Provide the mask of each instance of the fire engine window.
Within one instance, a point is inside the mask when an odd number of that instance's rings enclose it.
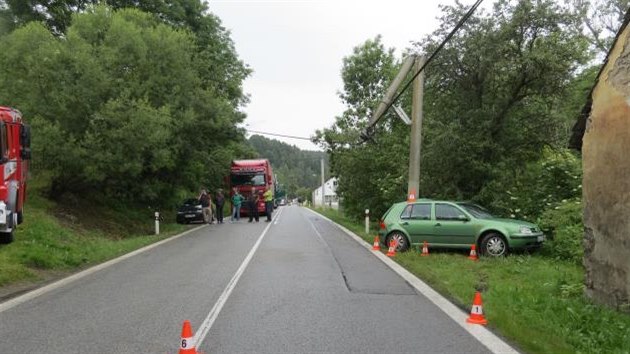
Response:
[[[8,157],[8,140],[6,124],[2,123],[1,125],[0,123],[0,155],[3,159]]]
[[[261,186],[265,185],[265,178],[264,174],[257,174],[253,175],[231,175],[231,183],[233,186],[238,185],[248,185]]]

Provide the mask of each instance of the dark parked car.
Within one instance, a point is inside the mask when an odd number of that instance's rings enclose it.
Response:
[[[186,224],[192,222],[203,222],[203,214],[201,202],[197,199],[189,198],[191,199],[186,199],[183,203],[178,209],[176,218],[176,222],[182,224]]]

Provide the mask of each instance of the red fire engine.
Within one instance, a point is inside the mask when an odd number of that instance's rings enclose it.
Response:
[[[30,143],[31,137],[30,128],[22,123],[22,116],[20,112],[12,108],[0,106],[0,176],[2,183],[0,183],[0,243],[12,243],[15,227],[23,221],[23,209],[26,198],[26,182],[28,171],[28,162],[31,157]]]
[[[275,180],[269,160],[265,159],[257,159],[255,160],[236,160],[232,161],[229,183],[230,185],[230,196],[233,196],[233,189],[236,188],[243,197],[248,198],[252,193],[252,187],[260,197],[258,204],[258,208],[260,215],[265,215],[265,204],[262,195],[267,187],[275,192]],[[241,215],[247,215],[247,204],[243,203],[241,209]]]

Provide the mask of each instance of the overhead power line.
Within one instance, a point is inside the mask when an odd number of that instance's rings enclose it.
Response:
[[[405,85],[402,89],[391,101],[381,115],[374,120],[365,130],[363,134],[361,134],[362,142],[364,142],[368,140],[372,134],[371,130],[378,122],[396,102],[413,82],[416,78],[434,58],[454,35],[472,15],[474,12],[483,1],[484,0],[477,0],[476,2],[460,20],[449,34],[445,38],[425,62],[424,64]]]
[[[312,138],[289,135],[274,133],[265,132],[253,130],[246,129],[247,132],[259,134],[274,136],[288,138],[295,139],[306,140],[311,141],[311,139]]]

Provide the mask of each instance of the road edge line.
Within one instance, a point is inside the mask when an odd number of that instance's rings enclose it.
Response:
[[[8,300],[0,304],[0,313],[45,294],[51,291],[69,284],[75,281],[109,267],[122,261],[154,248],[184,236],[192,232],[200,229],[208,225],[202,225],[183,232],[154,243],[148,245],[105,262],[96,265],[79,272],[66,277],[44,286],[30,291],[24,294]]]
[[[498,354],[518,354],[518,351],[496,335],[486,328],[480,325],[470,324],[466,322],[467,314],[440,294],[419,278],[379,251],[372,251],[371,245],[353,232],[348,229],[316,211],[309,208],[304,208],[321,217],[335,225],[353,239],[388,266],[419,292],[432,302],[452,319],[492,352]]]

